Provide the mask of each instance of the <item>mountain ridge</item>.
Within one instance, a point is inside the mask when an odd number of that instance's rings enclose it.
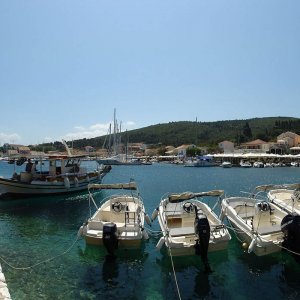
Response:
[[[282,133],[288,131],[296,132],[300,133],[300,119],[292,117],[278,117],[268,117],[245,119],[227,120],[207,122],[197,121],[178,121],[162,123],[128,131],[122,133],[122,142],[136,143],[141,142],[147,144],[157,144],[178,146],[184,144],[207,145],[217,144],[222,141],[228,140],[238,144],[256,139],[261,139],[265,141],[276,141],[276,137]],[[73,140],[74,147],[80,148],[88,145],[97,148],[101,147],[105,139],[106,135],[87,139]]]

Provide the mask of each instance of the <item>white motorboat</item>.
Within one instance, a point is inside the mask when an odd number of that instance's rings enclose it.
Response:
[[[256,188],[257,190],[267,192],[268,200],[281,208],[290,214],[295,214],[300,215],[300,182],[295,184],[270,185],[263,185],[259,186]]]
[[[197,160],[189,160],[183,165],[186,167],[210,167],[217,166],[217,164],[212,156],[199,156],[195,159]]]
[[[146,161],[146,160],[130,156],[128,156],[124,154],[119,154],[117,155],[105,158],[97,159],[97,162],[101,165],[125,165],[129,166],[140,165],[150,165],[153,163]]]
[[[221,213],[221,220],[225,215],[235,232],[237,237],[242,243],[244,248],[248,249],[248,253],[252,252],[259,256],[261,256],[281,251],[281,246],[284,240],[284,234],[281,228],[282,221],[287,214],[284,210],[273,204],[262,200],[260,201],[254,197],[231,197],[223,199],[221,205],[222,210]]]
[[[285,233],[283,246],[287,249],[292,252],[297,260],[300,260],[300,183],[294,184],[268,185],[257,186],[257,189],[263,191],[267,192],[267,195],[270,202],[279,207],[289,214],[283,219],[282,224],[282,229]]]
[[[260,161],[257,161],[253,163],[253,167],[256,168],[264,168],[264,163]]]
[[[11,178],[6,178],[0,177],[0,186],[1,198],[5,199],[9,199],[12,197],[30,195],[30,196],[39,195],[45,195],[58,194],[82,191],[86,189],[89,183],[100,183],[103,177],[110,171],[111,167],[109,166],[99,166],[96,170],[88,171],[83,167],[81,165],[81,159],[85,156],[80,156],[72,155],[65,142],[64,141],[68,154],[66,155],[52,155],[48,157],[49,164],[49,168],[45,170],[44,164],[44,160],[36,160],[33,166],[30,160],[22,157],[16,160],[11,160],[10,162],[20,165],[26,162],[26,169],[19,173],[14,172]]]
[[[248,161],[243,161],[243,159],[240,163],[240,167],[245,168],[251,168],[252,166],[252,164]]]
[[[163,197],[159,204],[158,208],[153,211],[152,220],[157,217],[163,235],[156,246],[158,250],[164,245],[169,255],[174,256],[199,255],[206,266],[207,263],[207,252],[211,252],[226,249],[229,241],[231,237],[225,225],[220,220],[212,208],[201,199],[209,197],[218,197],[218,201],[225,192],[222,190],[213,190],[215,191],[201,192],[198,193],[186,192],[179,194],[170,194]]]
[[[221,163],[223,164],[219,165],[224,168],[231,168],[232,167],[232,163],[228,161],[225,161]]]
[[[113,255],[118,248],[129,249],[135,249],[140,247],[143,239],[148,239],[148,235],[144,227],[145,218],[147,223],[151,224],[150,218],[145,212],[143,201],[139,193],[135,182],[128,183],[106,184],[91,184],[88,186],[89,196],[89,203],[94,205],[97,211],[79,228],[79,234],[83,236],[87,244],[102,246],[104,246],[109,254]],[[114,194],[104,198],[101,202],[99,208],[96,204],[92,191],[97,190],[116,190],[120,190],[119,194]],[[130,191],[126,195],[125,191]]]

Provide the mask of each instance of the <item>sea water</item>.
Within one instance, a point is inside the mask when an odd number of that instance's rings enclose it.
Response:
[[[209,260],[213,273],[205,274],[200,257],[173,258],[173,261],[155,248],[159,237],[151,236],[138,251],[125,251],[118,253],[117,260],[108,260],[104,249],[86,245],[83,239],[77,240],[77,233],[80,226],[89,216],[89,209],[87,191],[79,193],[60,196],[41,197],[0,202],[0,251],[1,263],[12,299],[179,299],[178,293],[182,299],[253,299],[257,298],[272,299],[300,299],[300,267],[289,253],[279,253],[263,257],[258,257],[244,250],[231,230],[232,239],[227,250],[216,253],[209,253]],[[242,192],[251,193],[256,185],[269,184],[294,183],[299,181],[300,168],[287,167],[256,169],[209,167],[211,168],[188,168],[178,165],[158,163],[153,165],[137,166],[114,166],[104,179],[104,183],[128,182],[131,178],[137,182],[147,212],[150,216],[164,194],[171,192],[182,192],[186,191],[199,192],[215,189],[223,189],[227,196],[243,195]],[[13,166],[0,161],[0,176],[9,177],[13,171]],[[98,204],[108,192],[100,192],[95,195]],[[97,167],[96,162],[85,162],[88,168],[93,169]],[[159,231],[157,219],[151,227],[151,231]]]

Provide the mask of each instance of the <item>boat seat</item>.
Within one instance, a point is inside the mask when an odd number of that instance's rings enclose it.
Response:
[[[119,235],[122,237],[129,237],[133,238],[131,237],[136,237],[138,236],[138,232],[136,231],[124,231]]]
[[[87,232],[87,235],[95,237],[102,237],[102,231],[89,229]]]
[[[176,228],[171,228],[169,231],[171,236],[175,236],[190,235],[195,235],[195,231],[194,227],[178,227]]]
[[[253,229],[253,230],[257,231],[260,234],[267,234],[279,231],[281,231],[281,224],[280,220],[277,220],[275,216],[274,216],[268,211],[264,212],[262,212],[254,215],[252,223]]]
[[[252,220],[253,216],[253,212],[248,212],[250,213],[240,213],[237,215],[243,219],[247,219],[251,218]]]

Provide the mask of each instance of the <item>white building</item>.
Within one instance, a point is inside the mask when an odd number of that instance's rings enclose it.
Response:
[[[222,141],[224,142],[220,142],[218,145],[221,150],[222,148],[223,153],[233,153],[234,151],[234,143],[229,141]]]

